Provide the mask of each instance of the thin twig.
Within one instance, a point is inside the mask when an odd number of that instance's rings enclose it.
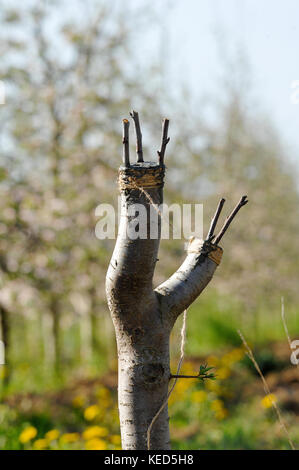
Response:
[[[136,148],[137,158],[137,162],[143,162],[143,158],[142,141],[142,135],[140,127],[139,118],[138,112],[137,112],[133,110],[130,113],[130,115],[134,121],[135,126],[136,138]]]
[[[223,197],[219,202],[219,203],[214,216],[211,222],[210,226],[209,231],[206,238],[207,240],[211,241],[212,237],[214,236],[214,232],[220,215],[224,204],[225,203],[225,199]]]
[[[127,119],[123,119],[123,141],[122,139],[123,147],[123,162],[125,167],[129,167],[130,166],[129,153],[129,129],[130,123]]]
[[[248,357],[249,357],[258,373],[262,381],[264,389],[266,395],[270,395],[271,393],[270,389],[260,368],[254,357],[253,353],[240,330],[238,330],[238,333],[246,349]],[[289,443],[292,450],[296,450],[294,445],[291,439],[288,431],[284,421],[280,410],[277,404],[274,400],[271,399],[271,403],[275,410],[279,421],[282,428],[283,428],[286,435]]]
[[[247,198],[247,196],[243,196],[240,200],[239,202],[232,212],[227,218],[222,228],[216,238],[214,242],[214,244],[218,244],[227,230],[229,226],[238,212],[242,206],[246,205],[248,201]]]
[[[170,396],[174,389],[178,379],[176,377],[175,379],[166,397],[166,398],[157,412],[153,418],[148,428],[147,433],[147,447],[149,451],[150,449],[151,431],[154,424],[163,410],[164,408],[167,404]],[[182,364],[184,357],[184,351],[186,339],[187,312],[187,310],[185,310],[183,314],[183,322],[181,330],[181,341],[180,354],[180,358],[177,369],[177,375],[179,374]]]
[[[284,298],[282,295],[281,300],[281,315],[284,328],[288,341],[290,348],[292,354],[293,352],[292,343],[291,338],[289,334],[288,328],[286,322],[285,315],[284,302]],[[299,364],[297,361],[297,367],[299,370]]]
[[[281,314],[282,320],[284,327],[285,331],[289,344],[289,345],[292,351],[291,343],[291,339],[288,330],[287,325],[285,319],[284,299],[284,297],[281,297]]]
[[[198,375],[194,376],[195,375],[180,375],[174,374],[176,375],[172,375],[170,376],[171,380],[173,378],[197,378],[197,379],[199,378]]]
[[[157,152],[159,159],[159,164],[162,165],[164,164],[164,158],[167,144],[169,143],[170,139],[168,136],[169,120],[170,119],[165,118],[162,122],[162,131],[161,146],[160,151],[157,151]]]
[[[201,378],[197,375],[193,376],[195,375],[180,375],[174,374],[176,375],[172,375],[170,376],[171,380],[173,378],[191,378],[197,379]]]
[[[204,380],[207,379],[214,379],[217,377],[216,376],[213,372],[209,372],[215,367],[209,367],[206,365],[201,365],[200,368],[199,373],[196,375],[183,375],[177,374],[173,375],[173,374],[170,375],[170,379],[175,378],[188,378]]]

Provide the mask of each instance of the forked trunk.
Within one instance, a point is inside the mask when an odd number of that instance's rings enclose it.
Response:
[[[211,225],[207,239],[204,241],[194,238],[190,241],[186,258],[180,268],[166,281],[154,290],[152,284],[154,271],[157,260],[161,229],[161,214],[159,206],[163,203],[164,168],[164,155],[167,142],[168,121],[164,119],[159,163],[143,162],[142,143],[138,114],[132,111],[137,139],[137,163],[131,165],[129,160],[128,121],[124,119],[124,166],[119,169],[119,184],[121,195],[121,215],[118,236],[106,278],[106,290],[108,303],[116,333],[118,353],[118,397],[122,444],[124,450],[134,450],[147,449],[147,434],[150,424],[167,397],[169,380],[170,380],[169,341],[170,333],[178,316],[197,298],[211,279],[221,259],[222,251],[218,244],[230,223],[242,205],[246,204],[246,197],[243,197],[215,239],[214,231],[224,200],[221,200]],[[150,434],[150,449],[170,449],[168,409],[166,405],[155,421]]]
[[[153,222],[152,205],[162,204],[162,191],[164,167],[142,163],[128,169],[120,168],[121,206],[121,218],[118,237],[107,275],[106,284],[107,296],[116,332],[119,364],[119,378],[118,391],[122,444],[124,449],[147,449],[146,436],[148,426],[161,404],[161,397],[165,397],[167,393],[170,373],[169,366],[169,339],[170,327],[162,316],[158,298],[152,288],[152,280],[158,252],[161,224],[160,215],[156,213],[155,223]],[[170,445],[167,406],[156,423],[151,445],[158,449],[168,449]],[[139,204],[145,209],[143,214],[139,213],[139,224],[145,224],[142,230],[147,233],[145,239],[134,239],[135,224],[134,220]],[[146,187],[146,193],[140,191],[140,183],[144,186],[149,179],[154,187]],[[148,236],[151,224],[156,233],[156,238],[152,239]]]

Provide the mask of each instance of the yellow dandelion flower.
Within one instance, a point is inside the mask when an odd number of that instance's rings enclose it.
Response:
[[[112,406],[113,402],[111,398],[112,397],[109,397],[105,399],[99,399],[99,402],[102,410],[106,409]]]
[[[208,380],[206,381],[205,382],[205,388],[217,394],[220,394],[221,390],[221,388],[217,382],[212,380]],[[216,376],[218,372],[219,371],[216,371]]]
[[[211,367],[216,367],[219,363],[219,358],[217,356],[213,355],[212,355],[207,358],[207,362],[210,368]]]
[[[47,448],[48,446],[48,440],[46,439],[37,439],[33,444],[33,449],[38,450],[43,450]]]
[[[86,450],[105,450],[107,449],[107,445],[105,441],[101,439],[97,438],[95,438],[87,441],[85,445]]]
[[[190,382],[193,380],[191,379],[186,380],[182,379],[179,379],[176,384],[175,390],[177,394],[184,394],[190,387]]]
[[[184,375],[194,375],[196,374],[194,366],[195,365],[191,362],[186,361],[181,370],[181,374]]]
[[[100,413],[100,409],[98,405],[92,405],[85,409],[84,413],[84,417],[87,421],[91,421]]]
[[[60,435],[60,431],[55,429],[49,431],[45,434],[45,438],[49,441],[51,442],[52,441],[57,440]]]
[[[119,446],[121,443],[121,436],[119,435],[112,435],[110,438],[111,442],[116,446]]]
[[[267,409],[272,407],[273,403],[276,403],[277,399],[275,394],[271,393],[262,398],[261,403],[262,406]]]
[[[96,392],[96,395],[98,399],[103,400],[108,400],[110,397],[110,392],[107,388],[103,386],[104,387],[99,387]]]
[[[222,367],[218,369],[217,370],[217,378],[223,380],[229,377],[231,373],[230,369],[227,367]]]
[[[80,434],[75,432],[73,433],[66,433],[61,436],[60,441],[63,444],[68,443],[72,443],[77,442],[80,438]]]
[[[36,428],[32,426],[29,426],[23,430],[19,437],[19,441],[23,444],[24,444],[35,438],[37,434],[37,430]]]
[[[228,410],[224,408],[217,410],[215,414],[216,419],[221,420],[223,420],[226,416],[227,418],[228,412]]]
[[[169,399],[169,405],[171,405],[181,399],[186,393],[190,386],[190,381],[193,381],[191,380],[187,380],[179,379],[177,382],[172,394],[171,395]]]
[[[111,420],[118,424],[119,424],[119,416],[118,409],[116,408],[114,409],[110,412]]]
[[[83,396],[79,395],[75,397],[74,398],[72,401],[72,405],[76,408],[80,408],[84,406],[85,402],[85,400]]]
[[[101,408],[107,408],[112,405],[113,402],[111,397],[110,390],[107,388],[103,386],[98,388],[96,394],[101,406]]]
[[[213,411],[218,412],[218,411],[223,409],[223,401],[219,399],[216,399],[212,401],[210,406]]]
[[[203,390],[201,390],[193,392],[191,396],[191,400],[196,403],[200,403],[204,402],[207,398],[207,392]]]
[[[5,365],[0,365],[0,379],[5,379],[5,378],[7,374],[7,369]]]
[[[229,366],[239,361],[243,358],[245,353],[243,349],[241,348],[236,348],[232,350],[224,355],[221,360],[222,363]]]
[[[104,437],[108,435],[108,431],[106,428],[98,426],[92,426],[88,428],[83,432],[82,436],[84,440],[88,440],[92,439],[96,437]]]
[[[232,363],[233,362],[229,353],[228,353],[223,356],[222,355],[221,362],[222,364],[226,366],[230,366]]]
[[[233,350],[233,354],[236,361],[236,362],[241,360],[244,356],[245,354],[245,352],[244,348],[237,348]]]

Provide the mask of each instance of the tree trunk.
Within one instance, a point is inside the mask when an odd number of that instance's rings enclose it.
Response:
[[[10,320],[10,316],[9,312],[6,307],[0,304],[0,318],[1,322],[2,340],[4,345],[5,363],[5,370],[3,382],[4,387],[7,387],[10,381],[11,372],[10,365],[11,367],[10,360]]]
[[[163,201],[163,191],[165,167],[163,161],[167,138],[168,122],[164,121],[159,163],[143,162],[141,143],[140,126],[136,124],[138,163],[130,165],[128,141],[128,121],[124,120],[124,166],[119,169],[119,183],[121,195],[121,213],[118,236],[106,278],[106,291],[108,303],[116,333],[119,371],[118,395],[120,422],[123,449],[130,450],[147,449],[147,433],[149,425],[167,397],[170,376],[169,343],[170,333],[178,316],[196,299],[211,279],[221,259],[222,249],[213,242],[214,237],[213,233],[224,201],[221,202],[213,219],[207,241],[202,241],[194,238],[190,241],[186,258],[180,268],[165,282],[154,290],[152,284],[154,270],[157,260],[161,229],[161,214],[158,207]],[[166,405],[152,428],[150,443],[150,449],[170,449],[168,409]],[[227,222],[216,239],[219,242],[238,209],[247,202],[242,197],[242,203]],[[138,113],[132,112],[133,121],[138,120]]]
[[[90,345],[92,358],[94,358],[99,351],[98,328],[98,319],[96,311],[97,307],[97,299],[95,286],[89,289],[90,304],[90,308],[88,313],[89,317],[90,326],[91,334],[91,343]]]
[[[52,318],[52,338],[53,342],[54,362],[54,373],[59,377],[61,374],[61,364],[62,360],[61,355],[61,347],[60,316],[60,303],[57,297],[53,296],[50,300],[50,311]]]
[[[162,189],[164,169],[156,165],[145,165],[119,171],[123,188],[121,194],[121,220],[117,241],[107,275],[106,287],[108,300],[116,332],[119,363],[119,409],[123,448],[128,449],[146,449],[146,432],[151,420],[161,405],[161,397],[166,397],[170,373],[169,366],[169,342],[170,326],[164,320],[161,314],[158,298],[152,288],[152,280],[158,252],[161,223],[160,215],[157,220],[158,235],[156,239],[131,239],[128,235],[129,225],[133,218],[134,204],[141,204],[146,208],[147,222],[147,231],[149,228],[150,202],[145,194],[130,186],[131,178],[142,180],[151,174],[159,186],[146,189],[154,204],[162,204]],[[156,423],[152,444],[156,449],[169,449],[169,438],[167,407]],[[127,184],[131,189],[126,189]]]

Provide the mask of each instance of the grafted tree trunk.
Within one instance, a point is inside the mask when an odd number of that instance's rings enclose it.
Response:
[[[157,260],[161,229],[161,214],[158,207],[163,201],[164,167],[164,155],[167,142],[168,120],[164,120],[163,124],[161,148],[158,153],[159,163],[144,162],[138,113],[132,112],[137,138],[137,163],[131,165],[129,160],[128,121],[124,119],[124,164],[119,171],[119,184],[121,195],[121,215],[118,236],[106,278],[106,290],[108,303],[116,332],[119,368],[118,375],[118,392],[120,423],[123,449],[132,450],[147,449],[147,431],[151,422],[167,396],[170,377],[169,346],[170,333],[178,316],[197,298],[212,278],[221,259],[222,249],[214,242],[214,230],[224,201],[220,203],[211,225],[207,240],[203,241],[194,238],[190,241],[186,258],[180,268],[166,281],[154,290],[152,285],[154,271]],[[152,449],[170,449],[168,409],[166,405],[152,428],[150,443]],[[134,228],[146,218],[146,230],[142,232],[138,226],[140,238],[134,236]],[[233,214],[217,237],[218,243],[235,214]],[[235,211],[247,202],[244,196]],[[140,209],[140,204],[145,212],[141,218]]]

